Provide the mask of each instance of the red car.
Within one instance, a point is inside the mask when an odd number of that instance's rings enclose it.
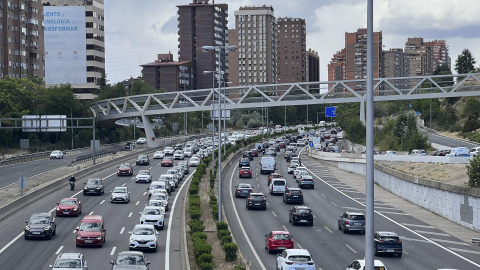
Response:
[[[239,177],[241,178],[245,177],[250,178],[252,178],[252,172],[250,168],[251,167],[241,167],[239,171]]]
[[[98,215],[86,215],[82,220],[79,227],[76,228],[76,247],[85,246],[98,246],[102,247],[105,241],[106,233],[105,225],[103,217]]]
[[[124,163],[118,167],[117,176],[123,176],[121,175],[132,176],[133,174],[133,169],[132,165],[128,163]]]
[[[278,143],[279,147],[282,148],[286,148],[286,143],[283,141],[282,141]]]
[[[292,237],[288,231],[272,231],[268,233],[270,234],[265,235],[265,249],[267,249],[269,253],[277,252],[277,253],[281,252],[286,249],[293,249],[294,247],[294,242]]]
[[[249,150],[251,151],[254,157],[258,157],[259,154],[257,149],[253,149]]]
[[[171,157],[164,157],[164,158],[161,162],[161,167],[173,167],[173,161]]]
[[[57,201],[56,216],[77,216],[81,213],[82,209],[82,205],[80,201],[76,198],[65,198],[58,202]]]

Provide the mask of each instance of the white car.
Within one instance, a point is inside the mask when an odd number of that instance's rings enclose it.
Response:
[[[139,138],[138,138],[136,142],[136,144],[146,144],[147,143],[147,139],[143,137]]]
[[[276,269],[279,270],[295,270],[299,269],[306,270],[315,270],[315,264],[310,254],[307,250],[303,249],[286,249],[282,253],[277,254]],[[359,267],[355,269],[360,269]]]
[[[161,151],[156,151],[153,156],[154,159],[163,159],[165,155],[164,151],[160,150]]]
[[[200,163],[200,159],[197,157],[194,157],[190,158],[190,159],[188,163],[189,167],[197,167]]]
[[[113,191],[111,193],[111,203],[118,202],[120,202],[129,203],[130,199],[130,192],[129,192],[127,187],[115,187]]]
[[[164,190],[157,190],[151,195],[150,200],[155,201],[162,201],[163,203],[162,209],[163,207],[163,214],[164,212],[169,210],[169,198],[168,193]]]
[[[302,166],[300,166],[296,168],[293,173],[294,174],[294,178],[296,179],[298,174],[301,172],[299,171],[307,171],[307,168]]]
[[[54,150],[56,151],[52,151],[50,155],[50,159],[63,159],[63,152],[58,150]]]
[[[150,206],[145,206],[145,207],[142,212],[140,212],[141,215],[140,220],[140,224],[148,224],[153,225],[156,227],[160,228],[160,230],[163,230],[164,224],[164,216],[160,207]]]
[[[162,212],[164,215],[166,211],[165,206],[166,205],[164,201],[165,200],[154,200],[150,199],[148,202],[147,206],[153,206],[160,207],[162,211]]]
[[[164,150],[165,155],[173,155],[175,150],[174,149],[173,147],[166,147]]]
[[[129,250],[142,249],[152,250],[153,252],[157,252],[157,244],[158,246],[157,238],[158,232],[153,225],[136,225],[132,231],[129,231],[130,236],[129,243]]]
[[[187,147],[183,149],[184,155],[186,157],[191,157],[193,154],[193,149],[191,147]]]
[[[302,171],[304,170],[300,171],[299,171],[295,178],[297,183],[298,183],[300,179],[302,179],[303,176],[309,176],[309,173],[306,171]]]
[[[346,266],[346,270],[351,270],[364,269],[365,265],[365,260],[361,259],[353,261],[351,264],[350,264]],[[374,260],[374,266],[375,270],[387,270],[386,266],[379,260]]]
[[[140,170],[137,174],[135,178],[135,182],[137,183],[141,182],[150,183],[152,180],[152,176],[149,170]]]
[[[295,169],[299,166],[297,163],[293,163],[289,165],[287,169],[288,174],[293,174]]]
[[[174,153],[174,159],[176,160],[178,159],[183,160],[184,158],[184,151],[182,150],[176,150]]]
[[[84,257],[85,256],[81,253],[61,253],[57,258],[54,264],[55,265],[49,265],[49,267],[53,269],[57,269],[62,270],[60,269],[82,270],[86,270],[88,269],[87,262]]]

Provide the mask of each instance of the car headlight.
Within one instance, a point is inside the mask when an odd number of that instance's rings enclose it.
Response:
[[[83,238],[81,236],[77,235],[76,239],[80,239],[79,240]]]
[[[99,187],[96,188],[97,190],[101,188]]]
[[[88,188],[86,187],[84,187],[84,190],[88,190]]]
[[[30,231],[31,228],[28,226],[27,225],[25,229],[28,231]]]
[[[47,226],[43,228],[45,231],[48,230],[50,230],[51,226]]]
[[[142,215],[140,218],[140,220],[144,220],[146,218]]]
[[[79,209],[77,208],[73,208],[73,211],[77,211]]]
[[[55,209],[58,211],[62,210],[58,207]]]

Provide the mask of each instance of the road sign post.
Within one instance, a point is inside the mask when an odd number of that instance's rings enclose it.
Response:
[[[21,193],[22,198],[23,196],[23,190],[25,187],[25,176],[20,176],[19,179],[19,186]]]

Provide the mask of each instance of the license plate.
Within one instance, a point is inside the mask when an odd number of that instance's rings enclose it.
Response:
[[[299,196],[293,196],[293,198],[297,198]]]
[[[93,240],[85,240],[85,243],[93,243]]]
[[[63,211],[63,214],[69,214],[69,212],[67,211]]]
[[[278,249],[286,249],[286,247],[278,247]]]
[[[394,250],[392,249],[388,249],[385,251],[390,252],[394,252]]]
[[[32,234],[39,235],[41,233],[39,232],[32,232]]]
[[[255,205],[260,205],[260,203],[255,203]]]

